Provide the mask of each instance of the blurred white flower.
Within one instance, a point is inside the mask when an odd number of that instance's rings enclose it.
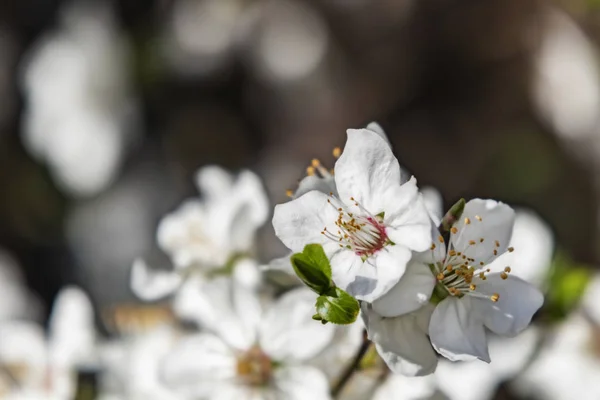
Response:
[[[542,400],[565,400],[572,399],[591,400],[600,398],[600,355],[598,351],[598,328],[591,325],[589,321],[584,318],[580,312],[574,312],[552,332],[542,349],[539,355],[527,370],[517,376],[514,386],[518,393],[529,398]]]
[[[160,248],[168,254],[176,269],[172,271],[161,271],[150,269],[143,260],[139,259],[134,262],[131,277],[132,290],[142,299],[150,300],[172,294],[191,273],[203,276],[221,272],[228,272],[236,274],[250,284],[254,284],[259,280],[257,267],[252,268],[246,263],[243,269],[239,269],[239,261],[251,253],[253,249],[256,232],[264,223],[268,215],[268,200],[259,178],[251,171],[244,171],[235,177],[218,166],[209,166],[200,169],[195,177],[199,191],[204,195],[202,199],[187,200],[177,210],[163,218],[158,227],[157,238]]]
[[[36,44],[24,63],[22,84],[26,97],[26,107],[24,117],[23,141],[27,149],[39,160],[48,164],[58,184],[69,193],[77,196],[92,195],[106,187],[117,173],[124,155],[125,146],[131,141],[137,119],[137,105],[130,93],[127,78],[127,49],[125,41],[118,34],[107,3],[99,2],[73,2],[64,9],[58,30],[48,34]]]
[[[10,392],[14,398],[51,398],[62,399],[73,398],[76,387],[75,377],[77,369],[97,365],[96,335],[94,325],[94,316],[91,303],[83,291],[74,287],[62,289],[55,301],[50,319],[48,337],[45,336],[42,327],[33,322],[19,321],[9,321],[0,323],[0,361],[4,371],[11,373],[13,379],[8,385],[4,381],[2,386],[9,386],[14,383],[16,387],[11,387]]]
[[[207,332],[190,335],[184,338],[165,359],[163,374],[165,383],[171,388],[189,397],[201,399],[237,399],[242,398],[265,399],[329,399],[329,386],[324,373],[306,363],[319,354],[332,341],[335,330],[333,326],[316,323],[311,317],[314,312],[314,294],[305,288],[292,290],[273,302],[264,314],[256,293],[228,278],[213,279],[206,288],[208,303],[197,305],[204,309],[199,315]]]
[[[360,300],[371,301],[386,293],[400,278],[411,255],[411,250],[424,251],[430,244],[430,221],[423,202],[418,192],[415,178],[401,185],[400,167],[387,142],[382,139],[380,134],[369,129],[354,130],[349,129],[347,142],[343,152],[336,163],[334,177],[338,196],[313,190],[287,203],[276,206],[273,221],[276,234],[292,252],[301,252],[305,245],[313,243],[321,244],[331,261],[333,279],[337,285]]]
[[[535,72],[532,91],[535,104],[541,116],[561,137],[571,140],[592,139],[597,137],[600,112],[600,85],[597,52],[593,44],[567,13],[555,8],[547,7],[541,15],[541,43],[535,58]]]
[[[15,260],[7,253],[0,248],[0,293],[2,293],[2,300],[0,303],[0,322],[13,319],[22,318],[30,320],[36,320],[40,317],[41,307],[37,298],[30,292],[26,286],[22,275]]]
[[[447,398],[443,393],[438,390],[435,380],[432,376],[416,377],[408,377],[401,375],[389,375],[375,393],[372,400],[386,400],[390,399],[399,400],[442,400]]]

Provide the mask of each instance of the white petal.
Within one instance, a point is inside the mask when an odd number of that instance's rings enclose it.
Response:
[[[306,288],[298,288],[285,294],[275,302],[266,314],[261,323],[259,336],[260,346],[271,358],[277,361],[293,361],[306,360],[315,356],[323,350],[332,340],[335,328],[332,324],[324,325],[316,322],[311,318],[315,313],[316,294]]]
[[[388,138],[385,132],[381,126],[376,122],[372,122],[367,125],[366,129],[376,133],[389,145],[390,145],[389,139]]]
[[[468,257],[475,259],[474,264],[482,262],[486,264],[490,263],[498,256],[506,251],[510,242],[515,216],[514,210],[505,204],[491,200],[474,199],[466,203],[461,219],[454,225],[458,230],[456,234],[451,234],[451,243],[456,251],[462,252]],[[466,224],[465,219],[471,222]]]
[[[219,277],[206,282],[199,277],[193,277],[187,280],[175,297],[173,306],[176,314],[182,318],[194,321],[201,327],[217,334],[231,346],[243,350],[249,348],[255,342],[258,325],[262,314],[259,300],[257,294],[252,290],[227,277]]]
[[[338,212],[332,205],[327,202],[329,196],[317,191],[312,191],[296,199],[286,203],[275,206],[273,221],[273,225],[277,236],[288,248],[294,252],[302,252],[305,245],[315,243],[324,245],[325,250],[332,245],[337,249],[337,245],[323,235],[321,233],[325,227],[335,232],[335,222],[338,217]]]
[[[166,384],[189,396],[200,397],[206,397],[218,390],[220,386],[235,378],[236,374],[236,357],[228,345],[219,338],[213,335],[200,333],[181,339],[178,344],[163,361],[162,372]]]
[[[426,208],[422,195],[418,192],[416,180],[414,177],[398,188],[389,189],[388,193],[392,194],[385,210],[384,224],[386,225],[386,232],[391,240],[396,244],[405,246],[414,251],[421,252],[430,248],[432,242],[431,231],[432,221]]]
[[[393,374],[388,376],[384,383],[376,391],[372,400],[416,400],[433,399],[436,392],[436,384],[433,376],[415,377],[407,377]]]
[[[333,175],[322,177],[314,175],[309,175],[304,178],[299,182],[298,187],[294,194],[294,198],[297,198],[309,192],[309,191],[316,190],[329,195],[331,192],[334,196],[338,197],[337,189],[335,185],[335,180]]]
[[[54,303],[49,325],[50,347],[50,356],[54,364],[68,366],[75,366],[93,361],[96,339],[93,308],[90,300],[82,290],[76,287],[66,287],[60,291]]]
[[[199,191],[203,197],[212,201],[218,201],[228,196],[232,189],[234,180],[233,175],[221,167],[214,165],[210,165],[201,168],[196,172],[195,179],[196,184]]]
[[[27,373],[23,384],[28,385],[40,385],[44,382],[47,362],[47,349],[44,334],[42,327],[30,322],[18,321],[0,323],[0,358],[5,365],[27,366]]]
[[[303,366],[286,366],[276,370],[274,376],[274,383],[277,393],[276,400],[328,400],[331,398],[329,392],[329,385],[325,376],[322,372],[315,368]]]
[[[437,364],[437,357],[418,319],[428,319],[431,312],[431,307],[423,307],[418,312],[393,318],[384,318],[377,314],[367,305],[363,302],[362,313],[369,337],[376,345],[376,349],[382,358],[393,372],[409,376],[424,376],[434,372]]]
[[[477,310],[471,301],[471,297],[456,298],[449,296],[437,305],[431,317],[429,328],[429,335],[433,346],[437,352],[452,361],[463,361],[477,358],[490,363],[484,327]]]
[[[512,258],[509,263],[515,275],[539,287],[545,279],[550,266],[554,250],[554,237],[552,231],[546,222],[541,219],[538,215],[531,211],[522,209],[516,210],[516,217],[510,244],[515,250],[510,254]]]
[[[443,200],[440,192],[436,189],[432,187],[423,187],[421,191],[426,208],[428,212],[436,227],[439,226],[443,217]]]
[[[598,303],[598,299],[600,299],[600,274],[595,274],[588,283],[586,287],[583,295],[581,300],[581,304],[583,309],[586,314],[595,324],[600,325],[600,306]]]
[[[367,129],[348,129],[348,138],[344,150],[335,165],[335,182],[341,200],[350,203],[351,196],[374,215],[386,210],[385,205],[385,200],[389,201],[391,196],[385,193],[391,189],[400,185],[400,168],[397,160],[393,154],[389,145],[379,134]]]
[[[340,259],[335,257],[331,259],[332,271],[335,265],[336,272],[333,276],[336,283],[350,294],[360,300],[368,302],[372,302],[381,297],[397,284],[404,273],[408,262],[411,256],[411,252],[404,247],[397,245],[388,245],[363,262],[359,257],[353,254],[355,260],[352,264],[348,263],[344,265],[339,263]],[[335,278],[340,275],[339,268],[351,268],[347,273],[348,278],[352,279],[345,287],[341,285],[346,282],[340,279]],[[337,254],[348,253],[350,251],[341,251]]]
[[[531,284],[517,277],[509,275],[506,280],[501,279],[500,274],[490,274],[485,281],[478,280],[477,284],[477,291],[490,295],[496,293],[500,296],[497,302],[493,302],[486,299],[474,299],[473,304],[480,308],[485,326],[497,334],[505,336],[515,336],[528,326],[534,313],[542,306],[544,298],[541,292]]]
[[[173,271],[154,270],[149,267],[144,260],[139,258],[134,261],[131,271],[130,280],[130,286],[134,294],[141,299],[145,301],[151,301],[160,299],[173,293],[181,285],[182,281],[181,275]]]
[[[413,261],[408,264],[406,271],[398,283],[384,295],[373,302],[373,310],[383,317],[394,317],[415,311],[428,303],[434,287],[436,283],[436,279],[430,270],[428,265]]]
[[[232,276],[233,279],[240,284],[250,289],[257,289],[262,281],[262,274],[260,268],[258,264],[254,259],[244,258],[238,261],[237,261],[233,269]]]

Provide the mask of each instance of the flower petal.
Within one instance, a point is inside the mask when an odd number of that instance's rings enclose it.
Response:
[[[385,294],[373,302],[373,310],[383,317],[395,317],[415,311],[429,302],[436,280],[428,266],[422,263],[411,261],[408,265],[406,270],[400,281]]]
[[[481,311],[484,324],[488,328],[495,333],[504,336],[515,336],[528,326],[534,313],[542,306],[544,298],[541,292],[531,284],[517,277],[510,275],[504,281],[499,274],[490,274],[485,281],[480,280],[476,283],[477,287],[477,291],[490,295],[496,293],[500,296],[497,302],[493,302],[487,299],[482,299],[478,298],[473,300]]]
[[[221,277],[206,281],[196,276],[188,279],[174,298],[173,307],[176,314],[181,318],[194,321],[201,327],[217,334],[231,346],[244,351],[254,344],[260,319],[262,314],[260,303],[256,293],[233,279],[225,277]]]
[[[469,295],[462,298],[448,297],[438,304],[431,317],[429,328],[429,335],[433,346],[437,352],[452,361],[463,361],[477,358],[490,363],[484,327],[477,310]]]
[[[49,348],[51,360],[54,365],[68,367],[93,361],[96,338],[93,307],[89,298],[81,289],[72,286],[61,289],[54,302],[49,324]]]
[[[273,221],[273,225],[277,236],[288,248],[294,252],[302,252],[305,245],[314,243],[324,245],[324,249],[337,249],[337,245],[333,241],[328,239],[321,233],[325,227],[335,232],[335,222],[338,217],[338,212],[332,205],[328,203],[328,196],[323,193],[316,191],[311,191],[296,199],[286,203],[275,206]]]
[[[332,175],[321,177],[314,175],[309,175],[304,178],[299,182],[298,187],[294,194],[293,198],[297,198],[313,190],[316,190],[326,194],[332,194],[337,197],[338,195],[336,186],[334,176]]]
[[[349,129],[347,133],[348,137],[344,150],[335,165],[335,182],[341,200],[348,203],[351,196],[374,215],[386,210],[385,205],[385,200],[389,200],[389,196],[385,194],[389,189],[400,185],[400,168],[397,160],[393,154],[389,145],[379,134],[367,129]]]
[[[385,210],[384,224],[386,225],[386,232],[389,238],[396,244],[405,246],[414,251],[424,251],[431,247],[432,239],[431,235],[432,229],[432,221],[426,208],[422,196],[418,191],[416,180],[413,176],[409,181],[396,188],[392,188],[387,192],[392,195],[389,200],[394,205]]]
[[[545,278],[549,269],[554,251],[554,237],[552,231],[546,222],[541,219],[537,214],[529,210],[517,209],[514,227],[510,244],[515,248],[514,252],[510,254],[512,258],[509,263],[515,275],[539,287]]]
[[[316,295],[305,287],[290,291],[277,300],[266,314],[260,325],[259,340],[261,348],[273,359],[277,361],[297,361],[306,360],[315,356],[323,350],[332,340],[335,328],[332,324],[324,325],[316,322],[311,318],[315,311],[315,305]]]
[[[423,307],[417,312],[393,318],[384,318],[373,311],[370,305],[363,303],[361,308],[363,317],[369,337],[376,345],[376,349],[382,358],[393,372],[409,376],[424,376],[434,372],[437,365],[437,357],[421,324],[422,320],[427,320],[432,311],[430,307]]]
[[[376,122],[372,122],[367,125],[366,129],[376,133],[377,134],[389,145],[390,145],[389,139],[388,138],[385,132],[381,126]]]
[[[453,226],[458,230],[451,234],[450,241],[456,251],[461,252],[468,257],[473,258],[476,266],[481,262],[487,264],[506,251],[511,237],[515,216],[514,210],[507,205],[493,200],[474,199],[468,202],[465,206],[462,218]]]
[[[333,276],[334,280],[340,287],[359,300],[370,302],[374,301],[386,293],[399,282],[405,271],[406,265],[410,259],[411,253],[407,248],[397,245],[388,245],[363,262],[359,257],[353,254],[353,261],[344,265],[340,263],[341,259],[335,257],[331,259],[332,271],[336,271]],[[341,275],[339,269],[347,269],[347,276],[342,279],[335,279]],[[337,254],[352,253],[348,251],[341,251]]]
[[[234,179],[233,175],[226,170],[216,165],[209,165],[201,168],[195,173],[195,180],[197,188],[204,198],[211,201],[218,201],[228,196],[233,187]]]
[[[432,187],[423,187],[421,191],[423,198],[424,203],[427,210],[436,227],[439,226],[443,217],[443,200],[440,192],[436,189]]]
[[[178,344],[165,358],[162,364],[162,375],[166,384],[182,393],[191,396],[203,398],[217,391],[220,387],[236,377],[236,359],[235,355],[226,343],[216,336],[204,333],[200,333],[186,337],[180,340]]]
[[[276,370],[274,376],[274,384],[277,393],[275,397],[278,400],[328,400],[331,398],[329,392],[329,385],[325,376],[321,371],[313,367],[301,366],[285,366]]]
[[[149,267],[144,260],[139,258],[134,261],[131,271],[130,278],[130,286],[134,294],[141,299],[145,301],[154,301],[165,297],[176,291],[182,283],[182,276],[174,271],[154,270]]]

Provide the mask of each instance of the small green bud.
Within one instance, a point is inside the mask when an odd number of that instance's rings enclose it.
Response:
[[[296,274],[309,288],[320,295],[325,293],[334,286],[331,277],[331,268],[327,257],[321,245],[317,244],[310,244],[304,247],[303,253],[296,253],[291,256],[291,263]]]
[[[443,217],[440,226],[440,233],[444,234],[450,231],[455,222],[459,220],[463,213],[464,209],[466,203],[464,198],[459,199]]]

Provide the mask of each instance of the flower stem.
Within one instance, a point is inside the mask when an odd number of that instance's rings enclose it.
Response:
[[[347,367],[344,371],[341,377],[337,383],[333,388],[331,392],[332,397],[336,398],[340,395],[344,388],[353,376],[354,372],[358,370],[361,361],[367,352],[370,346],[371,342],[369,341],[366,329],[363,332],[363,340],[361,345],[354,357],[352,361]]]

